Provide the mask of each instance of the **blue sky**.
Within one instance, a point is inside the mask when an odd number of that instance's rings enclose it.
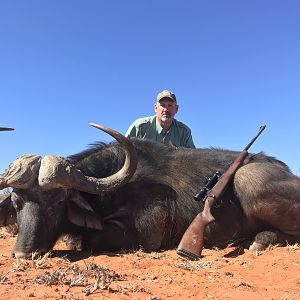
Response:
[[[15,132],[0,132],[1,149],[0,170],[1,174],[9,163],[20,155],[31,153],[43,155],[52,154],[65,156],[79,152],[96,140],[111,141],[109,136],[88,125],[91,122],[99,123],[125,133],[128,127],[136,118],[152,115],[156,94],[163,89],[170,89],[177,95],[179,106],[177,118],[191,127],[196,147],[218,147],[241,151],[257,132],[260,125],[266,124],[267,128],[249,151],[254,152],[263,151],[286,162],[295,174],[300,174],[299,141],[300,59],[300,1],[255,0],[249,1],[233,0],[213,1],[191,0],[136,0],[132,1],[116,0],[78,0],[18,1],[0,1],[0,97],[1,109],[0,126],[15,127]]]

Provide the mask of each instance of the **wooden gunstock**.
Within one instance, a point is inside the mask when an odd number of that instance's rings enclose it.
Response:
[[[210,223],[214,221],[215,219],[211,213],[211,207],[214,205],[215,201],[214,197],[208,196],[205,202],[204,210],[198,214],[194,219],[185,232],[181,240],[181,241],[176,250],[177,254],[182,256],[187,257],[192,260],[197,260],[201,258],[201,253],[203,248],[205,227]]]
[[[203,213],[201,211],[194,219],[185,232],[176,250],[177,254],[188,258],[192,260],[197,260],[201,258],[201,253],[203,248],[204,238],[204,234],[200,234],[205,230],[206,225],[208,224],[204,219]]]

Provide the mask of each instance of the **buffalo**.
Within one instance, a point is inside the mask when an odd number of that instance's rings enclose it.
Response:
[[[95,253],[141,248],[147,251],[155,251],[161,249],[171,249],[177,246],[189,225],[204,206],[203,201],[194,201],[194,196],[215,172],[224,170],[240,153],[235,151],[211,148],[203,149],[192,149],[170,146],[146,140],[128,139],[116,131],[96,124],[91,124],[116,138],[117,142],[105,143],[96,143],[84,151],[66,158],[54,156],[25,155],[12,162],[0,177],[0,188],[11,187],[11,194],[0,204],[0,227],[17,221],[18,229],[17,241],[12,252],[16,258],[31,257],[32,253],[40,254],[50,251],[61,235],[66,233],[81,238],[81,250]],[[300,240],[300,178],[291,173],[286,164],[263,153],[249,155],[246,161],[237,171],[222,197],[211,210],[216,220],[206,227],[204,245],[221,247],[233,243],[243,243],[252,249],[262,249],[271,244]]]

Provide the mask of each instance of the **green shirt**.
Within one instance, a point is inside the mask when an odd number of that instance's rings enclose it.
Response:
[[[130,126],[125,135],[127,137],[134,137],[142,139],[147,139],[152,140],[166,144],[171,144],[178,147],[179,146],[190,148],[195,148],[193,141],[191,132],[190,128],[181,122],[173,118],[172,124],[170,128],[167,133],[163,134],[163,130],[160,124],[156,120],[155,114],[154,116],[142,118],[137,119],[134,123]]]

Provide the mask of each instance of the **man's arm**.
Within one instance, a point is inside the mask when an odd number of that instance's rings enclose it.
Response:
[[[145,132],[151,127],[153,123],[152,123],[155,118],[155,116],[151,116],[153,117],[146,117],[140,118],[136,120],[131,124],[126,133],[125,136],[130,138],[133,137],[144,139],[145,137]]]
[[[182,147],[191,148],[195,148],[195,147],[192,136],[191,130],[188,126],[183,123],[179,121],[176,122],[178,127],[179,133],[178,131],[180,138],[180,144]]]
[[[191,148],[195,148],[195,147],[192,136],[191,132],[190,130],[185,139],[185,143],[184,147]]]
[[[125,137],[137,137],[137,129],[135,125],[136,122],[132,123],[125,134]]]

